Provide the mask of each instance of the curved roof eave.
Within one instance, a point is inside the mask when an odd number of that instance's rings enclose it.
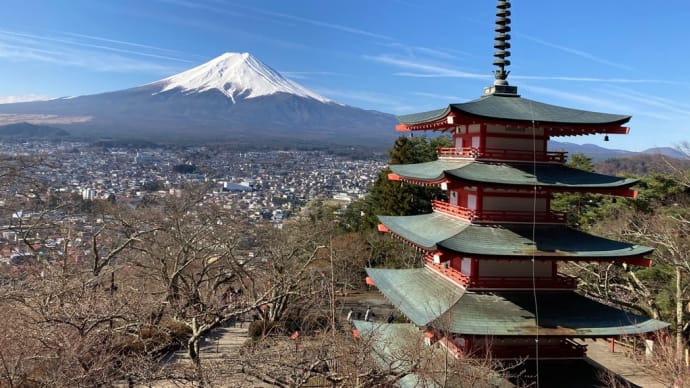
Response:
[[[438,212],[412,216],[378,216],[380,220],[390,232],[421,248],[429,250],[443,249],[460,254],[513,258],[534,256],[542,258],[567,258],[599,260],[612,260],[639,257],[652,253],[653,248],[604,238],[592,235],[561,225],[546,225],[538,224],[533,231],[531,225],[512,224],[500,226],[469,224]]]
[[[626,124],[632,116],[589,111],[558,106],[544,103],[516,96],[509,96],[489,95],[464,103],[451,104],[444,108],[420,113],[397,116],[401,124],[412,125],[435,121],[443,119],[452,112],[456,114],[485,119],[530,122],[534,121],[540,124],[598,126],[602,125],[611,126]]]
[[[527,163],[491,163],[468,160],[463,161],[443,160],[437,160],[430,162],[401,165],[390,165],[391,170],[403,179],[433,183],[441,181],[445,178],[455,179],[473,183],[513,186],[535,186],[568,189],[610,189],[627,188],[637,183],[639,179],[624,178],[584,171],[559,164],[540,164],[534,165]]]
[[[611,337],[646,333],[655,331],[668,327],[668,323],[633,314],[589,299],[572,291],[546,291],[534,293],[530,291],[500,291],[496,292],[467,293],[438,320],[444,322],[451,332],[476,335],[525,336],[533,335],[538,331],[540,335],[572,337]],[[539,316],[538,323],[536,319],[535,296],[537,300]]]

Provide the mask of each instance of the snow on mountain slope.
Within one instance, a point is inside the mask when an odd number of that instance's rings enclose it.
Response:
[[[286,93],[313,99],[325,103],[333,103],[335,102],[317,94],[292,81],[287,79],[248,53],[225,53],[206,63],[189,70],[150,84],[163,86],[159,93],[179,88],[187,92],[202,92],[217,89],[235,102],[236,97],[247,99],[279,93]]]

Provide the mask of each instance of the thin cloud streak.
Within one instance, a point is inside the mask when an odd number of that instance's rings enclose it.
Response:
[[[405,104],[398,100],[398,97],[385,94],[368,91],[341,90],[320,88],[315,90],[316,92],[320,94],[336,100],[340,98],[359,101],[378,106],[384,106],[387,111],[401,112],[406,110],[413,109]]]
[[[335,30],[352,34],[385,40],[395,40],[388,36],[364,30],[338,24],[325,22],[319,20],[311,19],[293,15],[265,10],[249,6],[237,4],[225,4],[223,5],[230,6],[266,16],[272,17],[274,19],[267,19],[273,22],[283,23],[285,20],[289,21],[303,23]],[[218,12],[234,16],[251,16],[246,14],[228,10],[227,8],[213,5],[205,4],[198,2],[191,2],[183,0],[157,0],[161,2],[191,8],[208,10],[214,12]],[[218,2],[212,1],[213,3],[218,4]],[[257,17],[252,15],[255,19]]]
[[[581,57],[598,63],[625,70],[630,71],[635,71],[635,69],[627,65],[617,63],[606,59],[600,58],[590,53],[576,49],[548,42],[538,38],[528,35],[520,33],[516,33],[515,35],[532,41],[548,47],[554,48],[561,51]]]
[[[660,110],[678,114],[685,116],[685,119],[690,116],[690,107],[680,105],[670,100],[655,96],[647,95],[631,90],[625,90],[616,92],[608,89],[604,89],[597,92],[609,95],[618,99],[622,99],[642,104],[646,106],[651,107],[658,111]]]
[[[143,61],[114,54],[107,54],[88,52],[82,50],[64,49],[59,51],[49,50],[39,47],[33,47],[24,43],[15,44],[0,42],[0,58],[4,58],[9,60],[30,61],[37,61],[55,64],[65,66],[73,66],[85,68],[89,70],[112,72],[129,72],[133,71],[160,74],[169,74],[179,70],[171,67],[148,61]]]
[[[520,85],[520,89],[554,97],[564,100],[582,104],[590,109],[597,111],[609,111],[630,112],[634,111],[633,107],[606,99],[601,99],[592,97],[589,95],[585,95],[554,89],[531,85]]]
[[[364,30],[338,24],[325,22],[318,20],[301,17],[283,13],[274,12],[237,4],[233,4],[233,6],[243,9],[248,10],[262,14],[284,19],[295,21],[320,27],[324,27],[326,28],[357,35],[385,40],[395,40],[388,36]]]
[[[616,78],[604,78],[588,77],[566,76],[542,76],[516,75],[509,78],[516,80],[549,80],[566,81],[585,82],[608,83],[631,83],[629,84],[641,83],[673,84],[675,82],[655,79],[638,79]]]
[[[463,56],[468,56],[469,54],[455,50],[444,50],[431,48],[427,47],[417,46],[409,46],[399,42],[392,42],[388,43],[382,43],[381,46],[389,48],[398,49],[405,52],[408,56],[413,57],[419,52],[425,56],[432,56],[444,59],[453,59],[457,58],[459,54]]]
[[[371,56],[366,55],[362,58],[372,61],[409,69],[423,71],[426,73],[418,73],[404,72],[394,73],[394,75],[417,77],[441,77],[462,78],[485,79],[489,77],[484,74],[472,73],[435,65],[423,63],[406,59],[397,58],[385,55]]]
[[[63,43],[63,44],[109,51],[124,54],[130,54],[140,56],[174,61],[188,63],[192,63],[192,61],[185,59],[163,55],[148,53],[109,46],[99,45],[75,41],[68,39],[55,38],[30,34],[16,32],[3,30],[0,30],[0,35],[11,37],[27,38],[35,41],[57,43]]]
[[[461,96],[448,95],[432,93],[424,92],[413,92],[408,94],[411,94],[409,95],[431,98],[441,100],[446,101],[444,102],[451,101],[465,101],[470,100],[469,98],[459,97]]]
[[[346,74],[334,72],[324,71],[279,71],[279,73],[286,77],[296,79],[311,79],[311,76],[345,76]]]
[[[173,54],[185,54],[180,51],[154,46],[138,43],[106,38],[104,37],[68,32],[64,32],[65,35],[73,36],[74,37],[92,40],[123,45],[129,46],[149,49],[156,50],[162,52],[167,52]]]

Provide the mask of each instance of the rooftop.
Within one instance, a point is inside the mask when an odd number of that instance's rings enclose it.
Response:
[[[487,336],[531,336],[535,335],[569,337],[609,337],[647,333],[665,328],[669,324],[624,311],[589,299],[571,291],[535,291],[470,292],[462,290],[452,282],[443,279],[433,280],[439,276],[426,268],[402,270],[376,269],[368,268],[367,272],[381,292],[414,323],[420,326],[431,324],[454,333]]]
[[[592,235],[561,225],[546,224],[533,226],[517,224],[493,225],[470,224],[441,213],[433,213],[411,216],[379,216],[379,219],[388,230],[411,243],[428,250],[444,249],[462,254],[507,257],[535,257],[548,260],[578,259],[594,261],[641,257],[652,252],[654,248],[604,238]]]

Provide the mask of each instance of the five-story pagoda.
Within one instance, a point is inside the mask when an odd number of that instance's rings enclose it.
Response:
[[[442,109],[399,117],[398,131],[442,131],[452,135],[455,147],[439,150],[439,160],[420,164],[392,165],[389,179],[420,185],[437,186],[447,191],[448,201],[434,201],[432,213],[413,216],[380,216],[380,229],[424,252],[424,268],[400,270],[367,268],[369,277],[386,298],[416,325],[432,331],[435,337],[459,355],[488,354],[497,359],[511,359],[525,357],[552,358],[576,358],[584,356],[586,347],[575,342],[574,338],[609,338],[650,333],[666,327],[666,323],[636,315],[589,299],[575,292],[577,279],[558,273],[558,262],[600,262],[650,266],[651,248],[590,235],[566,226],[566,214],[551,211],[551,201],[555,193],[596,193],[633,198],[635,192],[630,188],[638,181],[578,170],[565,165],[565,152],[548,152],[548,140],[553,137],[598,134],[627,134],[630,116],[585,111],[546,104],[524,98],[507,81],[510,49],[510,1],[498,1],[495,44],[495,81],[478,100],[449,105]]]

